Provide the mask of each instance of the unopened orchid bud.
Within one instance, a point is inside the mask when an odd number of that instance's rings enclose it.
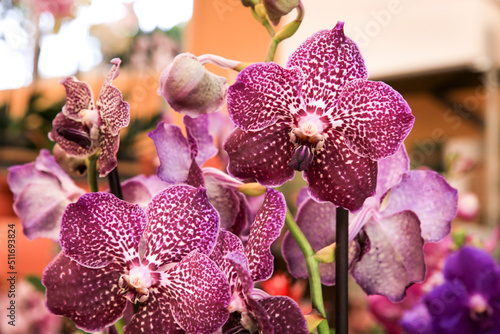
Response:
[[[254,182],[250,182],[252,183],[246,183],[241,185],[236,189],[240,192],[248,196],[255,197],[263,195],[266,191],[266,187],[263,186],[258,183]]]
[[[243,6],[246,7],[252,7],[261,2],[259,1],[261,0],[240,0]]]
[[[299,6],[299,0],[261,0],[266,10],[268,16],[270,20],[274,25],[278,24],[282,16],[284,16],[291,12],[295,8]]]
[[[225,104],[227,93],[227,86],[226,79],[207,71],[197,57],[189,53],[184,53],[176,56],[173,62],[162,73],[160,79],[160,86],[158,90],[158,94],[164,97],[173,109],[192,117],[196,117],[202,114],[207,114],[218,110]]]

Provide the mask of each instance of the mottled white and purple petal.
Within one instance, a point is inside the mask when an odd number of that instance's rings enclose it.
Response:
[[[151,288],[149,297],[146,303],[142,303],[139,308],[137,313],[133,317],[131,321],[124,328],[124,334],[130,334],[140,333],[149,334],[163,333],[176,334],[181,334],[185,333],[175,321],[166,295],[165,288],[161,286],[157,287]]]
[[[70,156],[83,157],[87,157],[95,153],[98,147],[92,140],[90,136],[90,129],[83,123],[79,121],[76,121],[68,117],[63,113],[57,114],[52,123],[52,130],[49,134],[49,139],[58,143],[65,152]]]
[[[404,145],[402,144],[396,152],[395,154],[389,157],[382,159],[378,161],[378,166],[377,185],[375,195],[378,199],[382,199],[383,196],[393,187],[400,182],[403,176],[409,169],[409,159]]]
[[[96,105],[100,115],[103,126],[101,126],[101,131],[116,136],[119,134],[121,128],[128,126],[130,119],[130,107],[129,103],[123,100],[123,96],[120,90],[116,87],[112,85],[112,80],[116,78],[119,74],[119,68],[121,61],[119,58],[115,58],[110,61],[113,65],[102,87],[97,100]]]
[[[112,325],[121,318],[126,306],[127,300],[118,293],[119,288],[117,283],[124,270],[118,264],[112,263],[102,268],[94,269],[83,267],[60,252],[45,269],[42,278],[42,283],[46,288],[46,305],[51,312],[71,319],[77,327],[88,332],[97,332],[108,326]]]
[[[392,188],[391,194],[388,205],[384,211],[385,216],[391,214],[405,210],[411,210],[417,215],[421,223],[422,236],[425,241],[436,242],[448,235],[451,229],[451,222],[457,213],[458,197],[457,190],[451,187],[442,176],[433,171],[414,170],[405,174],[399,184]]]
[[[80,112],[83,110],[89,110],[94,109],[93,93],[90,87],[86,82],[80,81],[75,77],[71,76],[62,79],[60,83],[64,85],[66,92],[66,102],[62,109],[62,113],[69,118],[77,121],[81,121]]]
[[[119,199],[110,193],[87,193],[79,198],[78,202],[69,204],[64,214],[61,225],[60,244],[66,255],[73,259],[83,266],[94,268],[102,267],[117,261],[123,265],[130,263],[139,264],[138,253],[139,242],[146,224],[146,215],[139,205],[129,203]]]
[[[158,156],[160,160],[160,165],[157,172],[158,177],[164,181],[172,184],[181,183],[185,183],[187,180],[190,167],[192,162],[190,148],[187,140],[182,133],[181,129],[175,125],[160,122],[155,130],[154,130],[148,134],[153,141],[157,151]]]
[[[213,157],[217,154],[218,150],[215,145],[213,137],[209,133],[209,115],[203,114],[196,118],[192,118],[186,115],[184,116],[183,121],[189,136],[192,136],[196,142],[198,150],[196,156],[196,163],[201,167],[208,159]]]
[[[259,329],[258,333],[265,333],[276,334],[280,332],[274,332],[273,326],[271,322],[271,318],[275,315],[272,313],[268,313],[266,309],[256,300],[250,297],[246,298],[246,305],[250,314],[251,314],[253,318],[257,323],[258,329]]]
[[[330,114],[332,127],[344,136],[347,146],[357,154],[374,160],[378,160],[394,154],[409,133],[414,123],[414,117],[411,113],[411,109],[401,95],[385,83],[369,81],[358,79],[347,83],[339,96],[336,104]]]
[[[258,303],[262,306],[269,316],[269,320],[274,330],[274,334],[285,333],[290,333],[305,334],[309,333],[307,322],[305,319],[302,311],[295,301],[288,297],[284,296],[275,296],[258,300]]]
[[[266,191],[264,202],[259,210],[255,219],[251,227],[249,238],[245,247],[245,253],[248,258],[250,272],[252,277],[253,281],[260,281],[268,279],[272,275],[274,266],[274,258],[270,250],[271,245],[279,236],[285,220],[286,210],[286,203],[283,194],[269,187]]]
[[[370,243],[370,250],[364,254],[359,262],[355,263],[351,271],[351,275],[355,280],[368,295],[375,294],[384,295],[394,302],[402,300],[405,296],[407,287],[414,283],[423,281],[425,276],[425,268],[424,257],[422,249],[424,242],[420,234],[420,222],[415,214],[410,211],[405,211],[389,216],[380,217],[380,220],[371,219],[365,226],[365,231]]]
[[[317,203],[313,198],[308,197],[299,208],[296,217],[296,223],[304,234],[315,252],[335,242],[336,220],[336,206],[331,203]],[[308,278],[308,273],[304,256],[297,243],[288,230],[283,240],[282,247],[282,253],[290,274],[296,278]],[[320,263],[319,267],[322,284],[331,285],[335,284],[335,263]]]
[[[209,202],[205,189],[182,185],[174,185],[164,190],[154,197],[146,210],[148,217],[148,223],[144,232],[144,237],[147,243],[146,251],[144,257],[150,263],[154,263],[157,268],[170,263],[180,261],[192,251],[196,250],[204,254],[210,254],[217,239],[219,224],[219,217],[217,211]]]
[[[117,165],[117,160],[116,155],[119,149],[120,138],[119,135],[115,135],[108,133],[101,133],[99,137],[99,144],[101,151],[98,161],[98,165],[99,173],[100,177],[104,177],[110,173]]]
[[[369,76],[364,65],[364,61],[356,44],[344,34],[343,27],[343,22],[338,22],[334,29],[330,30],[322,30],[311,36],[294,51],[287,64],[288,68],[296,67],[301,69],[304,76],[304,80],[301,94],[308,111],[317,110],[328,111],[336,102],[339,95],[346,83],[354,79],[365,79]]]
[[[285,122],[292,123],[294,114],[298,113],[303,108],[300,96],[300,91],[303,79],[301,71],[297,68],[291,69],[284,68],[277,64],[272,62],[266,63],[258,63],[248,66],[239,73],[234,84],[229,87],[227,104],[229,114],[233,122],[240,128],[245,131],[250,130],[260,130],[271,125],[275,124],[277,120],[281,120]]]
[[[170,305],[175,320],[187,333],[205,333],[210,334],[219,329],[225,323],[229,316],[229,312],[227,308],[231,300],[230,289],[228,282],[225,276],[209,257],[195,250],[184,257],[180,263],[163,273],[161,283],[165,290],[164,295]]]
[[[233,130],[224,143],[224,148],[230,158],[228,168],[229,174],[239,179],[254,178],[263,185],[268,186],[279,186],[293,178],[295,174],[295,170],[288,165],[294,146],[290,141],[289,135],[291,128],[284,122],[277,122],[277,123],[257,132],[248,131],[246,132],[238,128]]]
[[[340,135],[330,132],[328,137],[325,141],[325,147],[315,155],[313,162],[310,165],[308,170],[303,173],[304,177],[309,184],[309,194],[316,200],[321,202],[328,201],[345,208],[351,211],[355,211],[360,208],[367,197],[373,195],[376,187],[377,163],[370,159],[362,157],[352,152],[346,145],[343,139]]]
[[[221,228],[218,236],[216,244],[213,250],[210,254],[210,258],[219,266],[222,264],[224,258],[229,254],[235,252],[244,253],[244,247],[241,239],[232,233]]]

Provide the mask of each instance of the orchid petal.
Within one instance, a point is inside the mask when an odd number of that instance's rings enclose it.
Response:
[[[290,333],[305,334],[309,333],[307,323],[300,308],[295,301],[288,297],[284,296],[277,296],[262,299],[258,301],[270,316],[269,318],[271,325],[274,329],[274,333]]]
[[[61,189],[68,194],[79,194],[84,192],[82,188],[78,187],[73,180],[59,165],[54,158],[47,149],[42,149],[39,154],[35,161],[35,168],[40,171],[46,173],[50,174],[56,177],[60,183]]]
[[[394,155],[391,156],[378,161],[378,173],[377,180],[376,197],[380,199],[393,187],[400,182],[403,176],[409,169],[409,159],[405,149],[404,145],[401,145]]]
[[[147,243],[146,251],[144,256],[150,263],[154,263],[157,268],[169,263],[178,262],[194,249],[204,254],[209,254],[212,250],[217,239],[219,224],[219,218],[217,212],[209,202],[206,194],[206,190],[202,188],[197,189],[186,185],[174,185],[162,191],[152,199],[146,211],[148,216],[148,223],[144,232],[144,237]]]
[[[60,252],[45,269],[42,278],[42,283],[46,288],[46,304],[49,310],[53,313],[71,318],[77,327],[88,332],[96,332],[115,323],[122,315],[125,309],[127,300],[118,295],[118,281],[121,275],[120,267],[113,263],[102,268],[92,269],[82,266]],[[95,312],[98,307],[100,312]]]
[[[234,123],[244,131],[251,130],[261,130],[271,125],[275,124],[278,119],[291,121],[291,114],[297,113],[301,109],[300,89],[302,78],[300,70],[296,69],[286,69],[273,62],[259,63],[248,66],[239,73],[234,84],[229,87],[227,104],[229,114]]]
[[[349,148],[355,153],[373,160],[378,160],[394,154],[409,133],[414,123],[414,117],[411,113],[411,109],[401,95],[385,83],[362,80],[354,80],[347,83],[339,96],[338,101],[331,114],[334,129],[342,133]]]
[[[66,255],[84,266],[96,268],[105,266],[118,260],[123,266],[127,263],[138,263],[138,248],[140,239],[146,223],[146,216],[144,212],[139,206],[125,202],[108,193],[88,193],[81,196],[77,202],[69,205],[64,213],[61,226],[60,243]]]
[[[172,184],[181,183],[185,183],[187,180],[190,167],[192,162],[190,150],[188,143],[181,130],[178,126],[160,122],[155,130],[149,133],[149,137],[153,140],[161,163],[156,174],[164,181]]]
[[[211,176],[205,174],[205,185],[207,189],[207,192],[210,203],[215,207],[220,216],[220,225],[222,228],[229,229],[234,225],[240,211],[240,198],[235,190],[220,184],[219,180]]]
[[[99,137],[99,144],[101,151],[98,162],[99,162],[99,174],[101,178],[109,174],[117,165],[117,160],[116,155],[119,149],[120,139],[118,135],[115,136],[111,134],[107,133],[102,133]]]
[[[52,130],[49,134],[49,138],[59,144],[64,151],[70,156],[83,157],[87,157],[95,153],[98,147],[92,143],[90,136],[90,131],[84,123],[69,118],[62,113],[58,113],[54,119],[52,125]],[[67,138],[61,130],[62,129],[69,129],[73,131],[81,133],[82,138],[88,135],[88,138],[83,142],[73,138]]]
[[[162,274],[162,284],[165,289],[165,295],[170,305],[175,320],[184,330],[190,333],[212,333],[217,330],[225,323],[229,316],[228,306],[231,298],[229,285],[225,276],[207,256],[195,250],[189,254],[177,265]]]
[[[86,82],[80,81],[73,76],[62,79],[60,83],[64,85],[66,92],[66,102],[62,109],[62,113],[67,117],[75,121],[81,121],[80,111],[85,110],[89,110],[94,109],[93,95],[92,91],[90,87]]]
[[[96,104],[102,121],[105,125],[103,132],[116,136],[119,134],[121,128],[128,126],[130,119],[130,107],[129,103],[123,100],[123,96],[120,90],[111,84],[112,80],[118,76],[119,72],[119,66],[121,62],[120,58],[115,58],[110,61],[114,64],[104,83],[99,94]]]
[[[350,39],[344,35],[343,27],[343,23],[339,22],[333,30],[323,30],[318,32],[309,38],[297,48],[291,56],[287,64],[288,68],[296,67],[301,69],[305,76],[302,91],[302,97],[308,109],[317,109],[328,110],[333,106],[346,83],[354,79],[366,79],[368,74],[364,65],[364,61],[355,43]]]
[[[250,235],[245,248],[245,253],[248,258],[250,272],[252,277],[253,281],[260,281],[268,279],[272,274],[274,266],[273,265],[274,258],[271,253],[270,248],[271,244],[279,237],[282,228],[284,224],[286,212],[286,203],[283,194],[273,189],[266,189],[265,201],[259,210],[250,230]]]
[[[253,177],[261,184],[267,186],[279,186],[294,177],[295,171],[287,165],[291,157],[291,152],[294,147],[289,138],[289,134],[291,130],[286,123],[279,122],[257,132],[245,132],[238,128],[233,130],[224,143],[224,148],[230,157],[228,169],[229,174],[237,178],[242,179]]]
[[[367,294],[382,294],[394,302],[402,300],[405,295],[407,287],[413,283],[423,281],[425,276],[425,266],[423,252],[423,240],[420,235],[420,223],[417,216],[412,211],[405,211],[389,216],[383,216],[380,221],[372,220],[365,225],[365,231],[370,243],[370,250],[362,256],[361,260],[355,264],[351,270],[351,275]]]
[[[365,199],[373,194],[376,186],[377,166],[376,162],[355,154],[346,146],[341,137],[337,135],[332,138],[328,138],[325,143],[325,148],[317,153],[308,170],[303,173],[304,177],[309,184],[309,194],[316,200],[321,202],[328,201],[352,211],[359,209],[362,206]]]
[[[451,187],[442,176],[433,171],[414,170],[404,175],[400,183],[392,188],[391,196],[388,205],[384,211],[385,216],[391,214],[405,210],[411,210],[417,215],[421,223],[422,235],[425,241],[437,242],[448,235],[451,229],[451,222],[456,215],[458,199],[457,190]]]
[[[196,159],[196,163],[201,167],[208,159],[213,157],[217,154],[218,150],[214,144],[214,140],[212,136],[208,133],[209,127],[209,115],[203,114],[196,118],[192,118],[186,115],[183,119],[186,129],[188,133],[188,137],[191,135],[196,142],[198,150],[197,154],[195,155]]]
[[[158,193],[170,185],[166,183],[161,180],[155,175],[151,175],[147,177],[141,174],[127,180],[122,183],[121,184],[123,195],[123,200],[124,200],[130,203],[139,204],[142,208],[146,208],[151,199]]]

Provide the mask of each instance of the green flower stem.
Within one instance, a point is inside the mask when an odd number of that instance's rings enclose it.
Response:
[[[87,174],[89,187],[91,192],[97,192],[99,191],[98,187],[97,174],[97,162],[98,156],[99,155],[95,154],[87,158]]]
[[[302,232],[296,223],[291,213],[287,209],[285,223],[292,236],[295,240],[304,255],[308,272],[311,298],[313,307],[326,319],[326,313],[324,308],[322,288],[319,270],[319,262],[314,258],[315,253],[304,234]],[[323,320],[318,327],[318,334],[329,334],[329,327],[327,321]]]
[[[252,13],[255,19],[261,23],[266,29],[271,37],[274,37],[275,33],[275,31],[272,26],[267,17],[267,15],[264,6],[261,4],[257,4],[250,9],[252,9]]]

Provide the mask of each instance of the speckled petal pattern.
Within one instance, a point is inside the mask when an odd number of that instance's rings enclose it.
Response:
[[[448,235],[451,229],[451,222],[455,216],[457,211],[458,195],[457,190],[451,187],[442,176],[433,171],[414,170],[409,172],[403,176],[402,180],[399,184],[392,188],[391,196],[387,207],[383,213],[387,215],[406,210],[411,210],[417,215],[421,223],[422,236],[425,241],[436,242]]]
[[[46,304],[49,310],[53,313],[71,318],[77,327],[88,332],[96,332],[115,323],[123,314],[127,300],[118,294],[118,281],[121,274],[120,267],[115,264],[111,264],[105,267],[97,269],[92,269],[81,266],[76,262],[65,256],[60,252],[45,269],[42,278],[42,283],[46,288]],[[95,312],[97,307],[100,312]]]
[[[207,256],[197,251],[193,251],[185,257],[179,264],[162,274],[162,284],[165,288],[165,295],[167,300],[170,305],[175,320],[186,332],[190,333],[211,334],[220,328],[225,323],[229,316],[228,306],[231,298],[229,285],[225,276]]]
[[[268,188],[266,191],[264,202],[259,210],[255,219],[251,227],[249,238],[245,247],[245,253],[248,258],[250,272],[253,281],[260,281],[268,279],[272,275],[274,267],[274,258],[270,250],[271,245],[279,236],[284,223],[286,212],[286,203],[283,194],[273,189]]]
[[[376,186],[377,168],[377,163],[370,159],[362,157],[353,153],[345,144],[341,136],[331,133],[325,144],[325,149],[317,153],[308,170],[304,172],[304,178],[309,182],[309,194],[316,200],[321,202],[328,201],[352,211],[359,209],[362,206],[365,199],[373,194]]]
[[[262,299],[257,301],[260,303],[270,316],[269,318],[275,334],[284,333],[288,333],[305,334],[309,333],[307,323],[300,308],[295,301],[288,297],[284,296],[277,296]]]
[[[303,203],[299,208],[296,218],[296,222],[306,237],[315,252],[335,242],[336,218],[336,206],[331,203],[319,203],[309,197]],[[287,232],[283,240],[282,247],[282,253],[287,265],[290,274],[296,278],[307,278],[308,274],[304,256],[298,245],[289,232]],[[335,263],[320,263],[319,267],[322,283],[326,285],[333,285],[335,282]]]
[[[302,97],[306,105],[308,110],[320,109],[326,111],[333,107],[344,85],[349,81],[356,79],[366,79],[368,75],[363,59],[356,44],[344,34],[343,27],[343,23],[339,22],[334,29],[320,31],[310,37],[295,50],[288,61],[287,68],[299,67],[305,75],[302,91]]]
[[[365,230],[371,245],[370,250],[364,254],[360,261],[355,264],[351,270],[352,276],[367,294],[382,294],[394,302],[400,301],[405,297],[406,289],[410,284],[423,281],[425,276],[425,265],[422,247],[424,242],[420,235],[420,223],[417,216],[412,211],[406,211],[383,217],[381,221],[370,220],[365,226]]]
[[[165,296],[165,289],[160,286],[151,290],[150,295],[147,302],[141,305],[137,313],[135,314],[130,323],[125,326],[124,331],[125,334],[134,334],[138,333],[151,334],[162,333],[177,334],[181,334],[185,333],[175,321],[172,314],[171,309]]]
[[[204,254],[209,254],[212,250],[217,239],[219,224],[219,215],[208,200],[205,189],[182,185],[174,185],[162,191],[152,199],[147,209],[148,223],[144,233],[147,245],[144,257],[150,262],[159,267],[169,263],[180,261],[194,249]]]
[[[128,126],[130,119],[130,107],[129,103],[123,100],[123,96],[120,90],[111,84],[112,80],[118,76],[119,72],[119,66],[121,62],[120,58],[115,58],[110,61],[113,65],[100,91],[96,104],[98,110],[105,127],[101,131],[109,133],[115,136],[119,134],[121,128]]]
[[[349,148],[357,154],[374,160],[378,160],[394,154],[413,127],[414,117],[411,113],[411,109],[401,95],[385,83],[362,80],[354,80],[347,83],[339,97],[338,101],[330,115],[332,119],[331,124],[335,124],[333,128],[342,133]]]
[[[228,170],[229,174],[237,178],[242,179],[253,177],[261,184],[267,186],[279,186],[293,178],[295,174],[294,170],[288,166],[294,146],[290,141],[289,136],[291,129],[285,122],[279,122],[257,132],[245,132],[238,128],[233,130],[224,143],[224,148],[229,156],[229,161]]]
[[[91,89],[89,85],[85,82],[77,80],[75,77],[67,77],[62,79],[60,83],[64,85],[66,92],[66,102],[62,109],[62,113],[67,116],[67,117],[76,121],[80,121],[81,118],[79,114],[81,110],[85,110],[94,109],[93,94]]]
[[[302,82],[302,72],[298,69],[286,69],[275,63],[269,62],[267,63],[259,63],[248,66],[239,73],[234,84],[229,87],[227,104],[229,114],[234,123],[244,131],[251,130],[260,130],[275,123],[279,118],[291,123],[292,119],[291,116],[300,110],[302,106],[302,102],[300,98],[300,89]]]
[[[120,140],[119,135],[113,135],[109,133],[102,133],[99,137],[99,144],[101,151],[98,162],[99,162],[99,173],[100,177],[104,177],[110,173],[117,165],[117,160],[116,155],[118,151],[119,147]]]
[[[184,183],[187,181],[188,175],[192,160],[189,145],[181,130],[178,126],[161,122],[160,122],[155,130],[154,130],[147,135],[153,140],[160,161],[160,165],[158,168],[157,175],[166,182],[173,184],[180,183]]]
[[[85,266],[94,268],[106,266],[110,263],[118,261],[124,264],[128,262],[138,263],[138,246],[146,221],[146,216],[140,206],[123,201],[108,193],[88,193],[81,196],[77,202],[69,205],[64,213],[61,225],[60,244],[66,255]]]
[[[92,143],[88,146],[85,144],[79,144],[76,141],[67,139],[60,133],[58,133],[58,129],[70,129],[71,131],[80,132],[82,137],[85,136],[89,136],[87,141],[91,141],[90,136],[90,129],[82,123],[69,118],[62,113],[57,114],[52,123],[52,130],[49,134],[49,138],[53,141],[57,142],[65,152],[69,155],[79,157],[87,157],[96,152],[97,146]]]
[[[197,145],[198,151],[196,155],[196,162],[200,167],[210,158],[211,158],[217,154],[218,150],[214,144],[214,139],[209,133],[209,115],[203,114],[196,118],[192,118],[186,115],[184,116],[183,121],[187,131],[195,140]]]

